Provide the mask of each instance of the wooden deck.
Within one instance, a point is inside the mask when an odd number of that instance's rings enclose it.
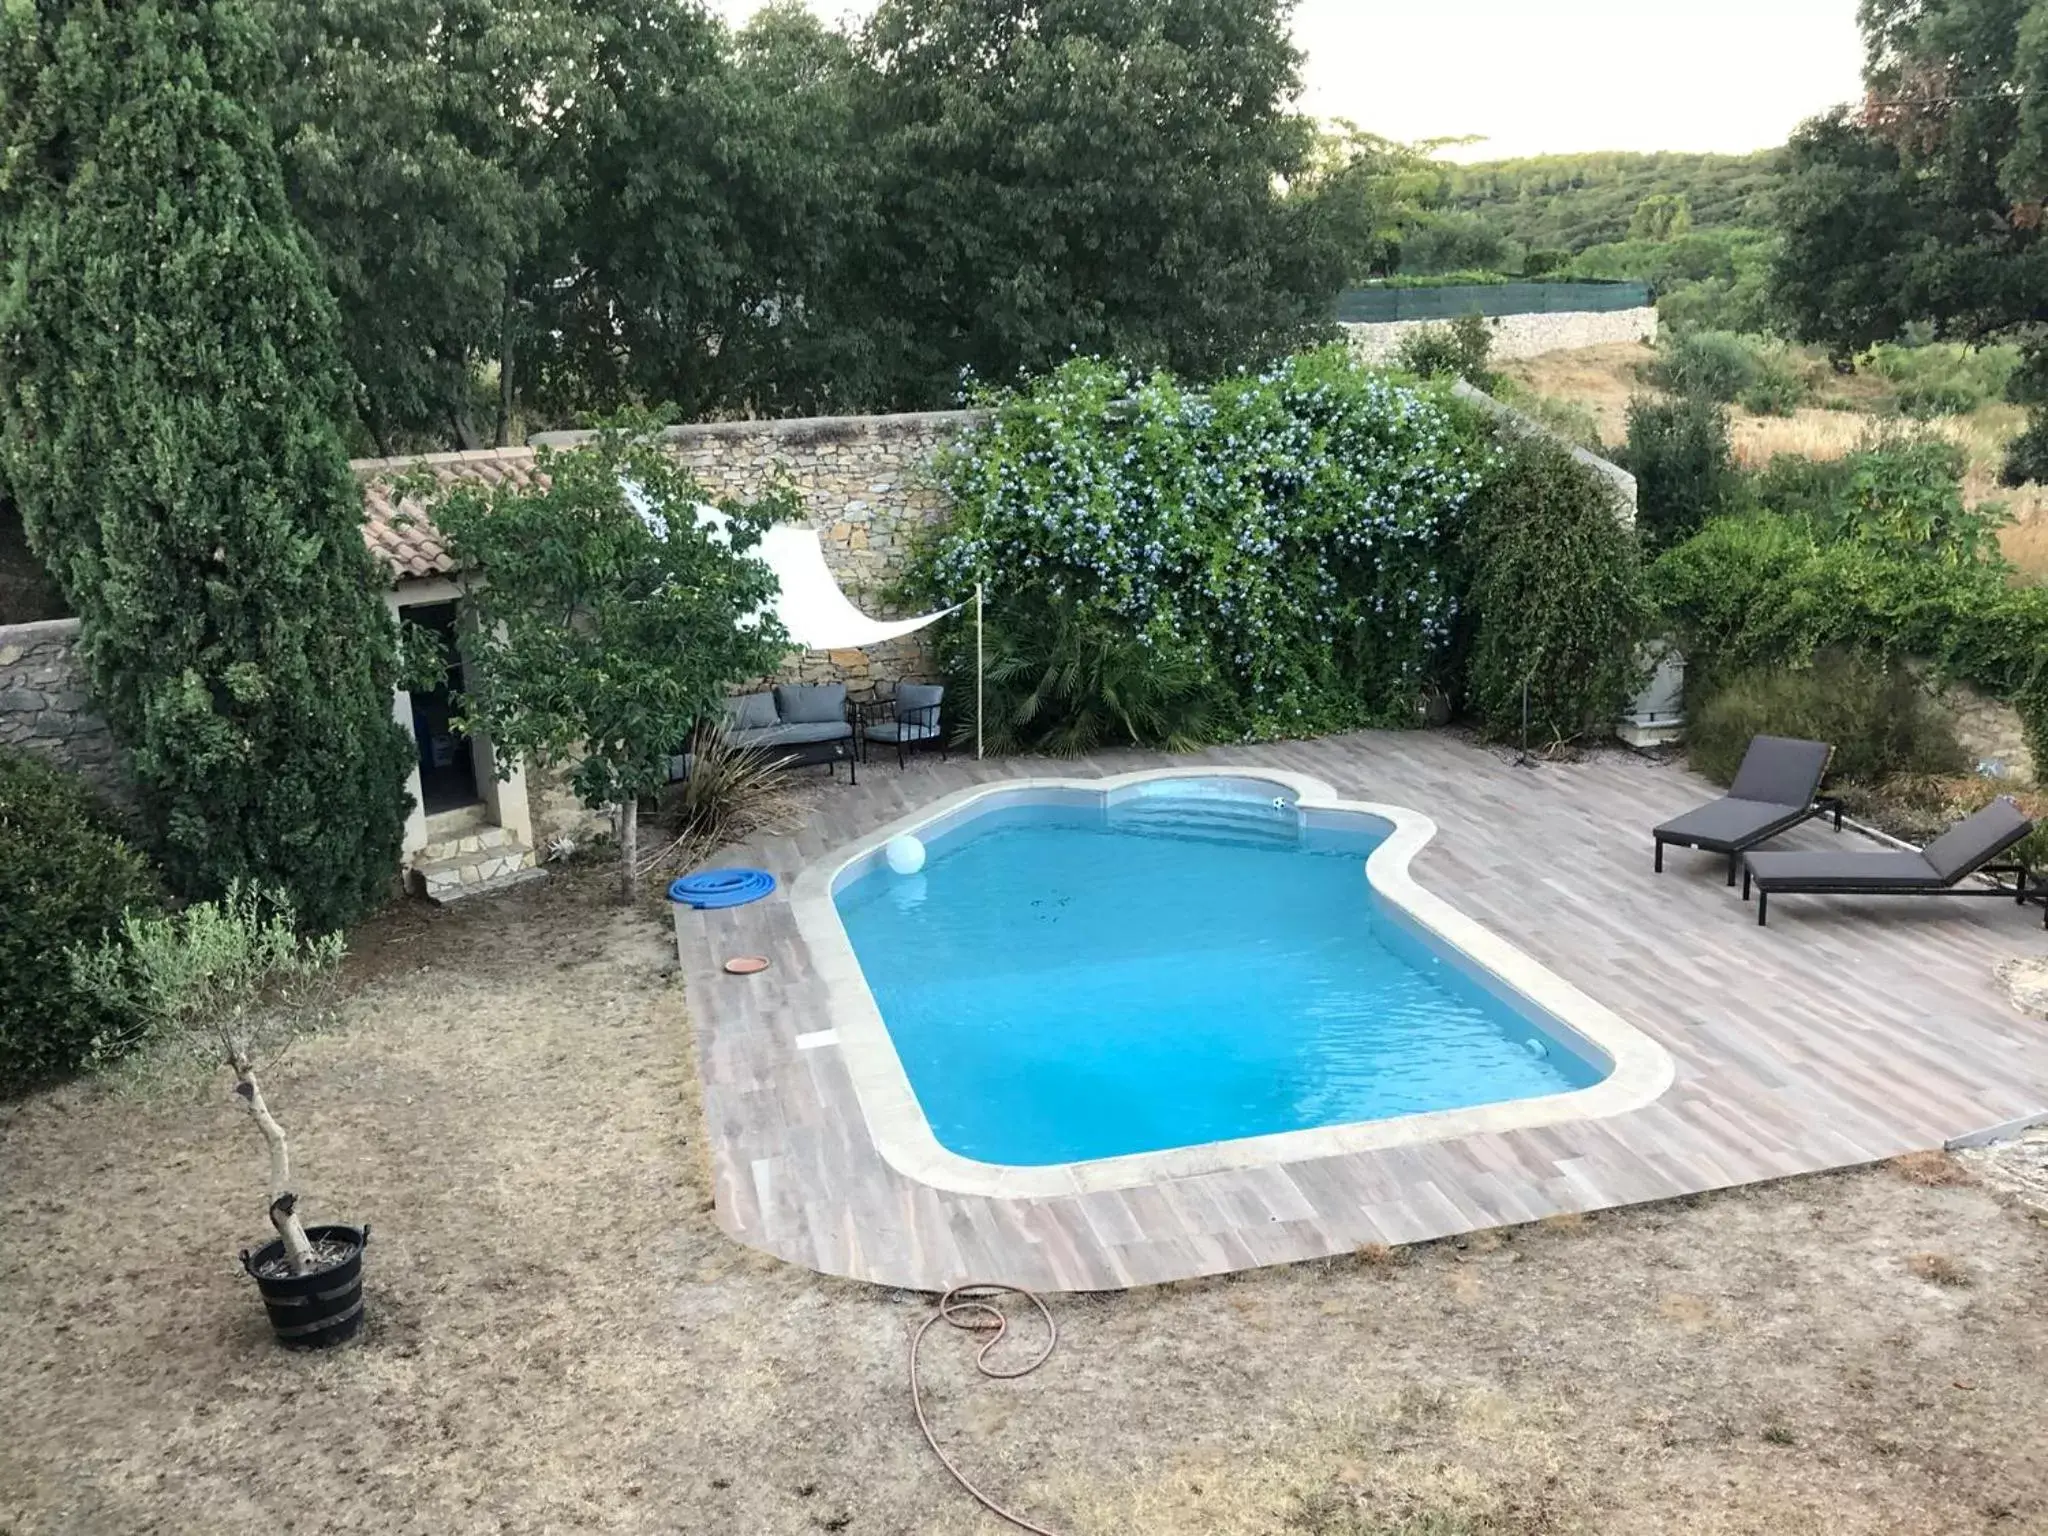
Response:
[[[1993,981],[1998,961],[2044,950],[2040,909],[1993,902],[1788,897],[1766,930],[1723,880],[1723,860],[1674,850],[1653,876],[1649,827],[1712,793],[1693,775],[1619,752],[1530,770],[1440,733],[1367,733],[1313,742],[1215,750],[1192,759],[1121,753],[1080,761],[875,761],[858,786],[824,786],[803,829],[735,851],[783,878],[853,839],[966,784],[1047,774],[1107,776],[1155,765],[1286,768],[1328,781],[1345,797],[1411,805],[1437,818],[1441,832],[1413,865],[1417,879],[1661,1042],[1678,1062],[1676,1083],[1651,1107],[1596,1121],[1482,1135],[1064,1198],[1001,1199],[942,1192],[897,1175],[875,1151],[838,1050],[797,1040],[827,1028],[826,1009],[785,896],[716,914],[677,910],[679,953],[696,1030],[719,1223],[740,1242],[826,1273],[926,1291],[980,1278],[1054,1291],[1106,1290],[1318,1257],[1880,1160],[2048,1114],[2048,1026],[2014,1012]],[[727,956],[767,954],[772,970],[746,979],[721,974]],[[1829,847],[1837,835],[1812,823],[1777,846]]]

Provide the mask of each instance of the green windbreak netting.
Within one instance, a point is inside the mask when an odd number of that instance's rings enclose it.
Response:
[[[1623,310],[1647,306],[1652,302],[1648,284],[1639,282],[1579,282],[1565,283],[1519,282],[1460,286],[1356,289],[1344,291],[1338,297],[1337,318],[1342,323],[1372,323],[1412,320],[1444,320],[1475,312],[1486,316]]]

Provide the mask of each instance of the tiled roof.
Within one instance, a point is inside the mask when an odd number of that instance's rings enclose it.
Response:
[[[416,500],[399,498],[393,481],[406,474],[426,468],[442,483],[475,482],[490,486],[527,484],[535,479],[535,453],[530,447],[507,447],[396,458],[353,461],[352,467],[365,487],[366,515],[364,535],[371,552],[400,580],[449,575],[457,568]]]

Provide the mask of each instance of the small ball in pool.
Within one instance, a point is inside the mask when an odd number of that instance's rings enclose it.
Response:
[[[907,876],[918,874],[925,866],[927,855],[925,847],[917,837],[906,834],[891,839],[885,847],[885,858],[891,870],[899,875]]]

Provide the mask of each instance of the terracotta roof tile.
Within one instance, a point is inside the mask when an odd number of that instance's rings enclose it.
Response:
[[[526,446],[444,453],[401,458],[357,460],[351,466],[365,487],[366,518],[364,528],[365,543],[397,581],[451,575],[457,567],[417,501],[397,495],[395,480],[418,469],[428,469],[441,483],[474,482],[490,486],[530,484],[535,478],[535,452]]]

